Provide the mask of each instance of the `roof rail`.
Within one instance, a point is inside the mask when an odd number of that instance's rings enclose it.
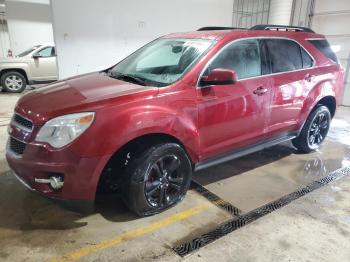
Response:
[[[197,31],[204,31],[219,30],[228,30],[243,29],[247,29],[245,28],[231,27],[227,27],[211,26],[206,26],[208,27],[203,27],[198,29]]]
[[[281,31],[285,31],[302,32],[306,32],[315,33],[312,29],[305,27],[295,26],[277,25],[262,24],[260,25],[256,25],[250,28],[249,30],[266,30]]]

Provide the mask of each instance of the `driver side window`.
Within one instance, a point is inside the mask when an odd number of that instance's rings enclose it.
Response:
[[[54,47],[47,47],[43,49],[36,53],[38,54],[42,57],[50,57],[55,56],[55,52]]]
[[[261,62],[259,45],[259,41],[255,39],[248,39],[232,43],[228,46],[226,46],[212,62],[206,71],[206,73],[214,69],[219,68],[227,69],[235,71],[238,79],[242,79],[261,75]]]

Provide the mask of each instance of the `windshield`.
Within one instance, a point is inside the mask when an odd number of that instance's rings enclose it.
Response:
[[[194,39],[158,39],[141,48],[108,71],[110,76],[126,81],[135,82],[138,84],[156,86],[166,86],[180,79],[184,74],[194,63],[211,45],[214,42],[210,40]]]
[[[26,56],[32,52],[40,47],[41,47],[41,45],[37,45],[37,46],[32,47],[29,49],[17,55],[17,57],[22,57]]]

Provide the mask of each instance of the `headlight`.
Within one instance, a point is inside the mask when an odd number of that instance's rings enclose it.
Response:
[[[58,148],[62,147],[68,144],[74,140],[79,136],[85,131],[86,131],[93,121],[94,119],[94,112],[85,112],[83,113],[78,113],[61,116],[50,120],[42,127],[36,137],[36,141],[41,142],[45,142],[49,143],[52,147]]]

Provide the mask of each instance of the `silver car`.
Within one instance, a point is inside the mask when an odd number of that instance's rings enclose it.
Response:
[[[41,83],[45,83],[54,81],[58,78],[55,47],[52,45],[37,45],[12,58],[0,59],[0,82],[3,91],[15,93],[21,92],[25,89],[27,84]]]

